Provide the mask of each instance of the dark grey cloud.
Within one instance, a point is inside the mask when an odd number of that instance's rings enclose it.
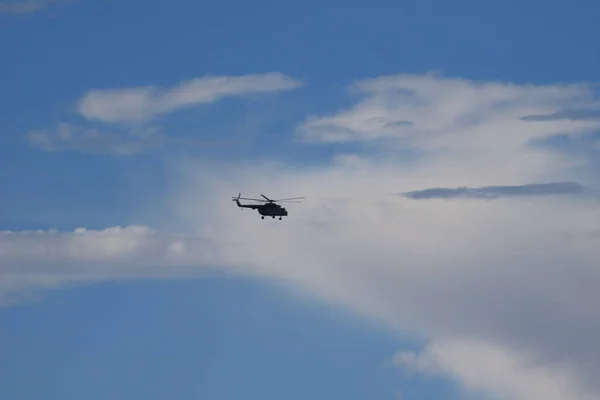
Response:
[[[390,121],[389,120],[385,118],[374,117],[367,119],[371,122],[381,124],[383,127],[388,128],[395,128],[410,127],[414,126],[414,122],[406,120]]]
[[[556,182],[552,183],[537,183],[521,185],[507,186],[488,186],[476,188],[461,187],[457,188],[431,188],[423,190],[401,193],[402,196],[414,199],[439,199],[462,198],[488,198],[511,197],[547,196],[560,195],[571,195],[584,194],[587,189],[578,183],[574,182]]]
[[[521,117],[521,120],[528,121],[544,121],[565,120],[563,119],[572,120],[593,120],[600,119],[600,109],[566,109],[551,114],[539,115],[529,115]]]

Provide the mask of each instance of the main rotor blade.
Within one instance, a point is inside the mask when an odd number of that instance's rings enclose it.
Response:
[[[297,197],[293,198],[289,198],[276,200],[273,200],[277,202],[283,201],[296,200],[301,199],[305,199],[305,197]]]
[[[260,195],[265,198],[267,201],[272,202],[272,200],[267,197],[263,194]]]
[[[248,198],[244,198],[240,197],[239,199],[248,200],[261,202],[265,202],[265,200],[259,199]]]

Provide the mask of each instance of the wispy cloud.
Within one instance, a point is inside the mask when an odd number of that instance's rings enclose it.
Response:
[[[552,183],[537,183],[521,185],[505,186],[489,186],[477,188],[469,188],[465,187],[457,188],[432,188],[416,191],[407,192],[400,194],[406,197],[413,199],[430,199],[471,198],[484,198],[486,199],[504,197],[521,197],[567,195],[582,194],[586,192],[586,188],[575,182],[556,182]]]
[[[550,134],[549,127],[561,133],[584,132],[600,128],[600,120],[553,120],[536,124],[523,119],[523,115],[542,115],[555,113],[571,104],[594,104],[589,85],[575,85],[521,86],[496,82],[476,82],[455,78],[447,78],[433,74],[424,76],[401,74],[356,82],[352,87],[352,91],[364,96],[356,105],[331,115],[310,117],[299,128],[297,134],[301,139],[311,142],[362,142],[383,141],[387,147],[391,140],[403,146],[413,147],[428,151],[452,150],[470,148],[489,149],[492,142],[501,152],[507,147],[521,146],[525,135],[529,138]]]
[[[149,86],[114,89],[93,89],[86,93],[77,103],[78,112],[87,119],[101,121],[107,123],[140,123],[148,121],[160,115],[172,112],[187,107],[215,102],[225,97],[246,95],[254,93],[265,93],[283,91],[295,89],[301,86],[301,82],[280,73],[268,73],[242,76],[210,76],[197,78],[182,82],[173,87],[163,88]]]
[[[61,123],[56,130],[52,132],[47,130],[34,130],[27,133],[27,138],[32,146],[43,151],[65,151],[74,150],[92,153],[112,153],[124,155],[128,155],[150,150],[159,147],[162,143],[161,138],[156,136],[153,130],[146,130],[139,134],[133,134],[123,135],[101,132],[96,129],[88,129],[77,127],[69,124]]]
[[[4,13],[23,14],[36,12],[47,8],[51,6],[59,4],[73,2],[77,0],[2,0],[0,3],[0,13]]]
[[[239,144],[242,140],[204,140],[196,138],[171,136],[161,133],[158,128],[146,128],[139,130],[128,130],[123,133],[108,132],[93,128],[84,128],[62,122],[54,131],[42,130],[34,130],[27,133],[27,138],[31,146],[39,150],[48,152],[71,151],[76,151],[93,154],[133,155],[174,146],[181,148],[203,148]]]
[[[295,89],[302,86],[301,82],[280,73],[268,73],[241,76],[209,76],[188,80],[170,88],[160,88],[153,86],[113,89],[95,89],[89,91],[75,103],[77,111],[88,120],[88,126],[78,126],[66,123],[60,123],[57,129],[37,129],[29,131],[26,135],[29,144],[38,150],[47,151],[78,151],[97,154],[108,153],[123,155],[131,155],[174,146],[192,148],[201,148],[240,144],[248,140],[240,138],[223,138],[215,141],[197,137],[166,134],[161,132],[161,128],[157,124],[147,125],[157,117],[183,108],[216,102],[226,97],[270,93]]]

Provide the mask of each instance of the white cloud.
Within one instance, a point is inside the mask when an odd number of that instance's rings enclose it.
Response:
[[[315,140],[331,137],[331,129],[351,128],[352,136],[364,141],[386,136],[385,146],[374,157],[358,154],[340,155],[328,166],[291,167],[285,164],[225,163],[219,165],[190,162],[180,164],[178,191],[168,196],[185,225],[197,228],[193,234],[214,239],[220,245],[199,243],[186,255],[190,269],[174,269],[190,273],[207,265],[227,266],[238,273],[254,274],[292,284],[316,296],[343,305],[395,329],[414,333],[438,343],[464,346],[475,362],[494,361],[485,367],[491,375],[475,375],[470,365],[435,359],[462,380],[470,376],[469,385],[517,400],[531,393],[554,393],[553,399],[581,398],[586,393],[600,394],[600,349],[596,344],[600,329],[596,305],[600,303],[600,239],[597,235],[600,212],[596,199],[543,196],[535,199],[499,198],[492,202],[472,200],[446,201],[442,199],[414,200],[391,194],[440,187],[508,186],[548,182],[582,182],[589,172],[572,168],[585,166],[578,158],[527,146],[530,139],[559,132],[573,134],[599,127],[591,120],[523,121],[521,116],[552,113],[594,102],[586,85],[536,87],[449,79],[436,76],[400,76],[364,81],[357,86],[369,90],[354,108],[305,124],[301,132]],[[113,251],[109,241],[77,242],[72,235],[54,245],[63,260],[72,260],[70,274],[94,271],[98,277],[121,269],[109,266],[133,256],[140,267],[124,269],[129,275],[146,277],[149,270],[158,274],[160,264],[173,265],[165,255],[174,238],[140,232]],[[261,220],[255,211],[239,211],[229,199],[239,192],[254,197],[262,193],[275,198],[307,196],[303,205],[289,205],[290,216],[282,221]],[[3,260],[12,253],[12,274],[29,265],[29,276],[61,270],[51,257],[42,258],[39,246],[21,244],[21,253],[5,250],[18,248],[3,235]],[[402,160],[395,151],[406,144],[418,150],[416,160]],[[537,365],[528,371],[519,358],[523,350]],[[396,121],[411,121],[411,127],[381,128]],[[557,362],[576,366],[573,370],[552,369]],[[408,87],[418,95],[409,97],[397,87]],[[546,370],[553,373],[551,381],[540,378]],[[510,356],[500,357],[495,349],[506,349]],[[52,235],[38,237],[40,241],[55,240]],[[162,269],[166,275],[174,270],[168,266]]]
[[[88,120],[109,123],[126,123],[125,132],[120,132],[112,128],[83,127],[61,122],[56,129],[31,130],[26,135],[29,144],[38,150],[47,151],[77,151],[89,153],[109,153],[121,155],[130,155],[160,149],[173,145],[188,147],[200,147],[229,145],[244,142],[243,137],[236,140],[205,140],[194,137],[160,133],[157,126],[148,127],[144,124],[161,115],[195,105],[213,103],[226,97],[291,90],[300,87],[302,83],[280,73],[268,73],[240,76],[209,76],[188,80],[170,88],[160,88],[153,86],[113,89],[96,89],[88,91],[76,104],[77,111]]]
[[[229,96],[238,96],[256,93],[267,93],[294,89],[301,86],[301,82],[279,73],[268,73],[240,76],[209,76],[197,78],[182,82],[171,88],[160,88],[153,86],[148,86],[114,89],[94,89],[87,92],[77,103],[78,112],[87,119],[100,121],[108,123],[139,123],[148,121],[160,115],[172,112],[187,107],[214,102]]]
[[[311,118],[300,127],[299,135],[306,140],[331,142],[344,141],[359,141],[388,138],[403,139],[402,145],[413,145],[425,150],[478,148],[489,149],[490,139],[497,146],[522,146],[524,130],[529,138],[548,133],[549,127],[558,132],[571,133],[594,129],[599,126],[599,120],[562,120],[540,121],[536,125],[519,117],[535,114],[549,114],[561,111],[566,105],[588,104],[593,93],[590,87],[582,85],[526,86],[490,82],[474,82],[463,79],[451,79],[435,76],[396,75],[387,77],[366,80],[356,83],[352,88],[367,97],[355,106],[332,116]]]
[[[582,391],[576,375],[569,365],[561,364],[554,365],[540,364],[525,354],[516,353],[510,349],[498,347],[492,344],[476,342],[447,341],[431,343],[420,355],[413,352],[400,352],[393,358],[396,364],[408,370],[431,376],[441,376],[456,379],[466,391],[494,398],[523,400],[538,399],[551,400],[574,399],[597,399],[598,397]]]
[[[79,228],[72,232],[44,231],[0,231],[0,304],[10,304],[31,291],[35,292],[40,289],[54,288],[64,284],[101,281],[112,279],[169,278],[184,276],[193,276],[206,269],[219,267],[219,244],[212,241],[195,236],[162,233],[145,226],[133,226],[121,227],[117,226],[99,230]],[[198,264],[203,266],[199,271]]]
[[[499,198],[490,203],[474,200],[447,201],[443,199],[413,200],[390,194],[439,187],[511,186],[547,182],[576,182],[588,185],[595,183],[578,157],[528,146],[531,139],[560,132],[573,135],[600,127],[598,120],[522,121],[524,115],[552,113],[594,101],[585,85],[539,87],[472,82],[431,76],[421,77],[402,76],[370,80],[370,93],[353,108],[327,117],[310,119],[300,132],[318,141],[340,126],[349,127],[359,140],[387,137],[380,151],[372,156],[357,154],[337,158],[332,165],[293,168],[284,164],[188,165],[177,207],[188,222],[194,221],[212,236],[237,243],[223,253],[229,265],[246,265],[245,269],[296,284],[312,294],[349,307],[394,328],[438,340],[458,337],[465,342],[483,337],[491,345],[517,352],[525,348],[540,362],[541,372],[555,361],[572,361],[577,367],[577,379],[563,378],[577,387],[561,390],[554,398],[572,399],[569,394],[600,393],[600,350],[596,345],[600,327],[595,304],[600,303],[597,285],[600,280],[600,239],[595,234],[600,216],[598,199],[586,197]],[[288,220],[262,221],[254,211],[238,211],[226,199],[239,192],[254,197],[261,193],[274,197],[307,196],[304,205],[290,205]],[[404,161],[396,150],[408,145],[416,149],[417,158]],[[410,121],[413,125],[382,128],[387,122]],[[408,87],[419,95],[410,97],[396,87]],[[552,385],[535,389],[543,393],[554,390]],[[520,389],[510,398],[519,398]]]

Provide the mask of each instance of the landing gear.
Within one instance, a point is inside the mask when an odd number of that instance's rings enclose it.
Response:
[[[282,217],[280,215],[279,220],[282,220]]]
[[[261,216],[261,219],[264,219],[264,216]]]

